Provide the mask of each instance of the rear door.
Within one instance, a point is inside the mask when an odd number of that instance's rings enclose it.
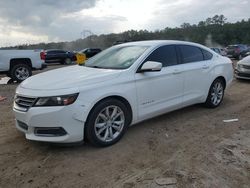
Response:
[[[201,102],[206,98],[207,93],[209,86],[210,88],[211,80],[211,70],[212,72],[211,60],[213,56],[213,54],[205,50],[195,46],[187,45],[178,45],[178,50],[180,54],[184,79],[183,105],[185,106]]]
[[[183,86],[183,76],[182,72],[181,65],[178,64],[178,60],[175,45],[167,45],[158,48],[149,55],[144,62],[151,61],[161,62],[163,65],[162,70],[157,72],[152,72],[136,73],[135,78],[136,82],[138,107],[138,116],[140,120],[146,119],[162,113],[176,109],[182,106]]]

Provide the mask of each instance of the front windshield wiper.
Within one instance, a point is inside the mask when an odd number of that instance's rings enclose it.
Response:
[[[94,65],[96,66],[90,66],[84,65],[87,67],[93,68],[106,69],[104,67],[98,66]]]
[[[87,67],[93,68],[104,69],[108,69],[117,70],[121,70],[124,68],[110,67],[103,67],[95,65],[96,66],[90,66],[84,65]]]

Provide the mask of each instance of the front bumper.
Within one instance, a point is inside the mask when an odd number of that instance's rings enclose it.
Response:
[[[235,70],[235,77],[239,79],[245,79],[250,80],[250,71],[240,71],[236,69]]]
[[[23,112],[18,110],[14,107],[14,111],[16,119],[16,125],[17,129],[25,133],[26,138],[30,140],[47,142],[62,143],[70,143],[79,142],[83,141],[84,137],[84,123],[79,117],[77,106],[73,104],[68,106],[50,107],[31,107],[27,112]]]
[[[47,64],[45,63],[43,63],[41,67],[41,70],[45,69],[46,67],[47,69]]]

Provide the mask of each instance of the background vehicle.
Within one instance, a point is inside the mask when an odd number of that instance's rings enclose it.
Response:
[[[71,64],[73,60],[74,61],[76,60],[75,53],[68,51],[56,49],[52,49],[54,50],[47,50],[43,52],[44,54],[43,53],[43,58],[45,61],[45,63],[56,63],[67,64]]]
[[[42,60],[41,51],[42,50],[0,50],[0,72],[1,74],[5,74],[10,77],[14,80],[20,82],[24,80],[32,75],[32,70],[41,69],[45,68],[47,66],[44,64],[44,60]]]
[[[102,50],[98,48],[87,48],[78,52],[81,53],[85,54],[87,59],[92,57],[101,52]]]
[[[211,49],[217,53],[223,56],[226,56],[228,54],[226,52],[223,48],[213,47],[211,48],[209,49]]]
[[[83,53],[78,53],[77,51],[76,56],[76,63],[79,65],[83,65],[87,59],[85,54]]]
[[[244,58],[237,63],[235,70],[235,77],[239,79],[246,79],[250,80],[250,56],[248,56]]]
[[[234,45],[230,45],[226,48],[227,50],[227,56],[231,58],[235,58],[239,60],[240,60],[244,57],[248,55],[246,55],[247,53],[248,52],[249,52],[248,46],[246,45],[241,44],[238,44]]]
[[[41,141],[66,143],[81,141],[85,138],[93,144],[100,146],[109,146],[119,141],[125,133],[129,125],[187,106],[198,103],[204,103],[207,107],[214,108],[219,106],[223,99],[225,89],[229,86],[233,79],[233,71],[232,62],[229,58],[221,56],[204,46],[193,43],[177,41],[142,41],[113,46],[90,59],[82,66],[72,66],[43,73],[35,76],[22,83],[17,89],[14,106],[14,110],[16,118],[16,125],[19,130],[25,132],[27,139]]]

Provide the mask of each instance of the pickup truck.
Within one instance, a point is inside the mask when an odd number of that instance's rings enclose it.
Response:
[[[0,50],[0,74],[5,74],[15,81],[20,82],[24,80],[32,75],[32,70],[40,70],[46,67],[46,63],[45,65],[42,55],[43,57],[43,52],[40,50]]]

